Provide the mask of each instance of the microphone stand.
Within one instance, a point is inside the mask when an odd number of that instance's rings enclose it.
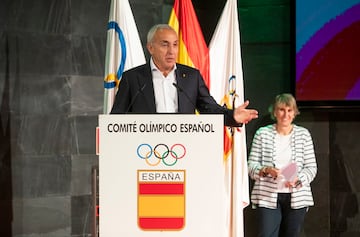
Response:
[[[231,158],[230,181],[230,226],[230,236],[233,236],[234,214],[234,210],[233,210],[235,205],[234,204],[234,183],[235,163],[234,158],[235,160],[234,151],[234,147],[235,149],[234,143],[235,145],[234,139],[235,129],[237,128],[231,127],[230,126],[231,142],[231,155],[230,160]],[[235,109],[235,102],[237,95],[235,90],[232,96],[233,96],[232,101],[232,109]]]
[[[141,88],[137,90],[135,94],[129,104],[125,112],[125,114],[128,114],[131,108],[134,104],[136,100],[140,93],[142,93],[146,86],[146,84],[143,84]]]

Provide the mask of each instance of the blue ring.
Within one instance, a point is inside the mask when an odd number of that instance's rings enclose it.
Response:
[[[147,159],[150,157],[151,157],[152,153],[153,153],[152,148],[149,144],[142,143],[144,144],[139,145],[137,149],[137,155],[140,157],[138,158]],[[139,153],[139,149],[143,146],[147,146],[150,150],[150,155],[146,157],[144,157]],[[146,154],[148,154],[147,152]]]
[[[120,79],[123,73],[125,65],[127,51],[126,53],[126,47],[124,35],[117,22],[113,21],[110,21],[108,24],[108,30],[113,29],[114,29],[116,33],[118,33],[120,48],[121,46],[121,59],[119,67],[117,73],[117,78]]]

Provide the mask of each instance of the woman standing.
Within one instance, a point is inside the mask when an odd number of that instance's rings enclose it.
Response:
[[[256,208],[259,225],[258,237],[294,237],[299,236],[308,207],[314,205],[310,184],[316,176],[317,170],[317,166],[312,138],[310,133],[306,128],[293,124],[295,118],[299,113],[295,98],[290,94],[279,94],[275,99],[269,110],[271,116],[275,123],[259,128],[254,136],[248,162],[249,174],[255,182],[251,195],[251,201],[254,208]]]

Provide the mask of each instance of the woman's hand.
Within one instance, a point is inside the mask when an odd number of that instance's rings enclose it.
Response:
[[[301,182],[298,178],[297,176],[293,181],[289,181],[285,182],[285,187],[290,188],[294,188],[298,189],[302,187],[302,183]]]
[[[266,166],[264,166],[260,171],[260,176],[266,177],[269,176],[275,179],[279,176],[280,172],[280,170],[274,167]]]

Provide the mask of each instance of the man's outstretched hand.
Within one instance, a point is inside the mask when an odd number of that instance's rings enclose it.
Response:
[[[252,120],[258,118],[258,111],[254,109],[247,109],[248,104],[249,106],[249,101],[247,100],[241,105],[236,108],[235,107],[234,114],[235,115],[233,115],[236,122],[246,124]]]

